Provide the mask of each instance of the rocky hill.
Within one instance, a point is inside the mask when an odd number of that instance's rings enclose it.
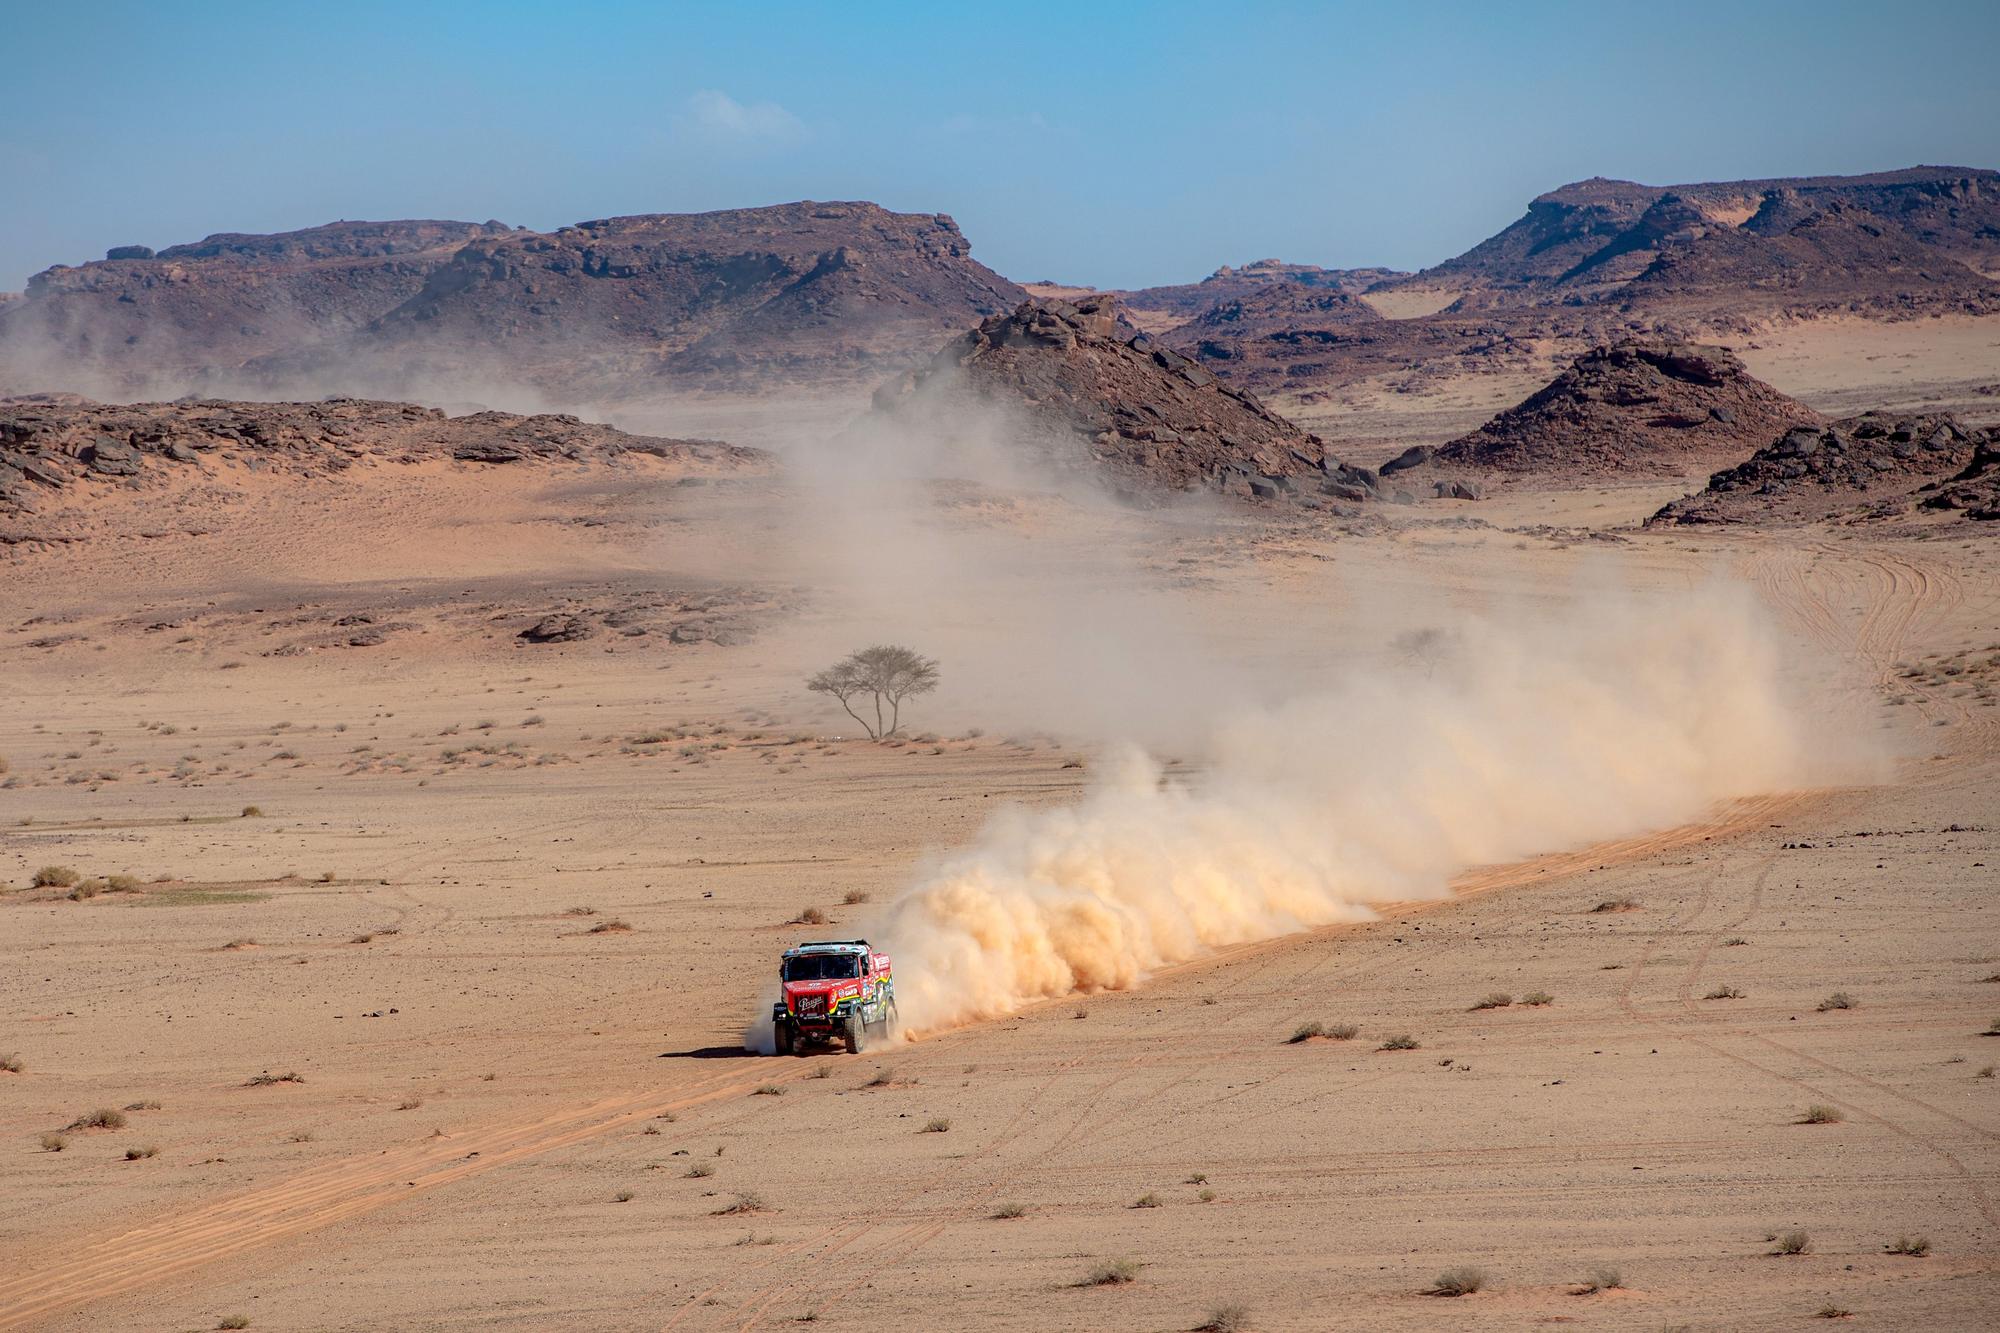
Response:
[[[1436,449],[1416,449],[1383,469],[1387,474],[1415,468],[1410,479],[1427,480],[1464,473],[1494,475],[1559,485],[1616,479],[1677,476],[1736,456],[1794,425],[1817,425],[1818,414],[1750,375],[1734,355],[1723,348],[1657,340],[1628,340],[1583,354],[1546,387],[1471,433]]]
[[[1265,259],[1239,267],[1223,266],[1200,282],[1112,292],[1126,316],[1137,327],[1156,334],[1170,333],[1213,309],[1235,302],[1255,302],[1269,292],[1327,292],[1357,295],[1371,287],[1408,275],[1384,268],[1337,269]]]
[[[221,234],[156,252],[142,245],[116,247],[105,260],[52,268],[32,278],[20,299],[0,305],[0,392],[73,387],[121,392],[180,391],[202,375],[228,370],[275,350],[318,346],[368,324],[415,295],[432,273],[470,239],[509,232],[498,222],[343,222],[277,235]]]
[[[1101,294],[1078,302],[1027,302],[950,341],[926,365],[884,385],[875,395],[877,413],[927,435],[972,437],[990,422],[1008,441],[1025,443],[1056,468],[1095,472],[1129,495],[1203,487],[1269,499],[1307,490],[1359,501],[1375,492],[1374,473],[1340,466],[1316,437],[1268,409],[1249,391],[1225,384],[1194,361],[1120,325],[1114,300]]]
[[[940,336],[1018,303],[1023,291],[976,262],[953,220],[942,215],[893,213],[869,203],[804,203],[765,208],[612,218],[541,233],[486,223],[341,224],[273,237],[226,235],[148,255],[131,246],[119,258],[38,275],[24,299],[0,311],[0,389],[99,388],[129,392],[199,390],[301,398],[340,390],[401,398],[496,384],[532,386],[556,402],[641,396],[664,387],[867,383],[934,350]]]
[[[1983,271],[2000,270],[2000,171],[1958,167],[1919,167],[1852,177],[1787,178],[1656,186],[1598,178],[1565,186],[1536,198],[1522,218],[1472,249],[1411,279],[1493,292],[1528,292],[1557,284],[1623,253],[1652,252],[1691,225],[1731,231],[1764,213],[1773,199],[1783,199],[1795,222],[1802,214],[1834,206],[1862,210],[1898,227],[1944,257]]]
[[[1744,462],[1714,474],[1703,491],[1662,507],[1650,523],[1690,525],[1767,521],[1802,522],[1856,514],[1885,515],[1906,512],[1916,491],[1960,474],[1975,488],[1962,494],[1942,486],[1936,507],[1965,509],[1976,514],[1991,506],[1976,488],[1986,470],[1971,467],[1983,437],[1948,415],[1894,416],[1870,413],[1820,426],[1803,425],[1781,432]]]
[[[1310,373],[1322,348],[1364,326],[1387,322],[1359,296],[1335,288],[1279,282],[1264,284],[1241,296],[1223,300],[1175,330],[1173,341],[1218,371],[1252,384],[1281,384],[1296,366]]]
[[[1017,303],[1021,290],[971,259],[969,245],[950,217],[894,213],[866,203],[800,203],[782,206],[685,215],[645,215],[583,223],[551,233],[517,233],[470,242],[432,275],[420,292],[337,347],[342,372],[361,383],[387,387],[461,379],[518,378],[556,395],[641,396],[657,388],[693,385],[752,388],[876,379],[934,349],[940,335]],[[279,384],[320,374],[315,357],[278,356],[251,367]]]
[[[765,468],[768,455],[716,442],[640,436],[568,416],[482,412],[457,417],[413,404],[351,399],[309,403],[204,401],[105,405],[67,395],[0,399],[0,544],[47,537],[42,527],[14,522],[101,487],[155,487],[203,477],[228,468],[324,476],[359,465],[447,460],[480,465],[559,461],[612,461],[627,455],[646,455],[700,470],[727,471]]]

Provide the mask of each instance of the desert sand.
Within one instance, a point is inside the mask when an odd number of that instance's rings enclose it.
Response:
[[[1097,737],[966,662],[983,608],[923,602],[918,624],[855,609],[843,571],[787,554],[792,483],[760,477],[691,485],[653,462],[606,469],[395,465],[306,482],[237,477],[207,532],[146,537],[149,515],[104,505],[99,536],[8,560],[0,846],[0,1047],[21,1069],[0,1075],[0,1329],[206,1328],[239,1313],[256,1329],[751,1329],[810,1319],[825,1327],[1192,1328],[1238,1304],[1257,1328],[1795,1327],[1829,1306],[1882,1328],[1990,1327],[2000,1288],[2000,923],[2000,550],[1982,529],[1640,532],[1679,483],[1502,497],[1473,511],[1437,500],[1381,526],[1337,527],[1234,507],[1164,515],[946,489],[924,491],[924,530],[1033,541],[1046,600],[1090,611],[1137,581],[1182,605],[1191,639],[1271,680],[1315,678],[1339,647],[1401,617],[1560,600],[1601,567],[1645,594],[1734,577],[1754,589],[1809,677],[1825,728],[1854,728],[1882,758],[1870,781],[1751,793],[1667,826],[1460,871],[1449,896],[1156,967],[1131,989],[1053,998],[857,1056],[752,1057],[740,1045],[784,946],[859,932],[1001,807],[1073,807],[1109,760]],[[800,681],[869,634],[901,630],[944,659],[948,688],[915,706],[907,741],[872,746]],[[750,588],[754,635],[735,645],[619,635],[527,645],[516,628],[552,610]],[[1817,406],[1855,381],[1769,341],[1757,372]],[[1415,409],[1469,425],[1509,396],[1485,380]],[[46,864],[134,879],[80,900],[29,881]],[[345,646],[329,627],[354,614],[399,627],[373,646]],[[1457,1266],[1484,1270],[1484,1289],[1454,1300],[1425,1293]],[[40,1140],[102,1106],[126,1123]],[[1353,1038],[1288,1040],[1308,1022],[1356,1025]],[[1131,1282],[1089,1285],[1096,1268],[1124,1259]],[[1119,580],[1098,587],[1104,549],[1126,552]]]

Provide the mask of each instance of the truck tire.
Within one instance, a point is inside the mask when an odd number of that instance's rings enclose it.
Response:
[[[776,1053],[780,1055],[790,1055],[794,1053],[795,1039],[793,1028],[788,1022],[780,1021],[774,1024],[775,1044]]]
[[[850,1054],[858,1054],[862,1051],[865,1023],[858,1011],[849,1015],[844,1024],[843,1031],[845,1049]]]

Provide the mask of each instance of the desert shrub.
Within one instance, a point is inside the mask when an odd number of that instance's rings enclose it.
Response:
[[[1487,1010],[1508,1007],[1512,1005],[1513,999],[1511,995],[1503,992],[1493,992],[1483,997],[1470,1008],[1474,1011]]]
[[[143,1099],[127,1104],[123,1109],[128,1112],[134,1112],[155,1111],[161,1109],[161,1104],[158,1100],[150,1099]]]
[[[781,1096],[785,1093],[783,1088],[774,1084],[766,1084],[759,1086],[753,1090],[753,1096]]]
[[[815,925],[822,925],[827,923],[827,918],[825,913],[822,909],[808,906],[800,911],[790,924]]]
[[[1531,1007],[1542,1007],[1552,1004],[1554,997],[1546,991],[1534,991],[1524,996],[1521,1001],[1523,1005]]]
[[[258,1087],[286,1083],[300,1084],[305,1081],[296,1071],[287,1071],[280,1073],[265,1071],[245,1081],[244,1087]]]
[[[566,910],[565,915],[584,917],[596,915],[597,909],[590,906],[574,906]]]
[[[867,903],[870,899],[870,895],[865,891],[857,889],[850,889],[842,897],[842,905],[853,906]]]
[[[1738,988],[1732,985],[1723,985],[1715,988],[1702,998],[1709,1000],[1715,1000],[1743,998],[1744,993]]]
[[[632,1190],[626,1189],[617,1192],[614,1196],[614,1201],[618,1203],[624,1203],[632,1201],[636,1196]]]
[[[1247,1308],[1240,1304],[1230,1304],[1213,1308],[1205,1321],[1194,1329],[1193,1333],[1246,1333],[1251,1327]]]
[[[1932,1247],[1928,1239],[1924,1237],[1913,1237],[1904,1235],[1885,1245],[1884,1249],[1886,1253],[1916,1257],[1923,1257],[1929,1254]]]
[[[396,1108],[399,1111],[407,1111],[421,1108],[423,1100],[417,1097],[410,1097],[401,1101]]]
[[[24,1072],[24,1064],[19,1054],[11,1053],[0,1054],[0,1072],[16,1074]]]
[[[62,1152],[68,1147],[68,1138],[59,1132],[47,1132],[40,1135],[39,1144],[43,1151],[50,1152]]]
[[[1130,1207],[1137,1208],[1156,1208],[1161,1206],[1162,1201],[1156,1193],[1149,1192],[1136,1199]]]
[[[809,1077],[816,1080],[830,1079],[832,1072],[831,1063],[823,1062],[815,1066]]]
[[[1725,947],[1747,946],[1748,942],[1744,937],[1738,936],[1732,936],[1723,940],[1722,943]]]
[[[714,1167],[707,1163],[693,1163],[685,1174],[685,1178],[696,1179],[705,1179],[711,1177],[714,1173]]]
[[[597,923],[590,927],[587,933],[594,935],[613,933],[628,933],[633,929],[629,924],[621,920],[611,920]]]
[[[233,1314],[222,1319],[216,1327],[220,1330],[240,1330],[249,1328],[251,1321],[247,1315],[239,1314]]]
[[[1420,1043],[1407,1033],[1386,1039],[1377,1049],[1381,1051],[1398,1051],[1419,1049]]]
[[[1090,1271],[1080,1285],[1089,1286],[1107,1286],[1128,1284],[1136,1280],[1140,1267],[1137,1262],[1127,1258],[1117,1258],[1100,1263]]]
[[[1207,1183],[1207,1178],[1205,1173],[1201,1172],[1195,1172],[1185,1179],[1184,1183],[1192,1185],[1202,1185]]]
[[[1809,1234],[1802,1230],[1795,1229],[1772,1237],[1774,1245],[1773,1254],[1781,1256],[1793,1256],[1808,1253],[1810,1249]]]
[[[39,868],[34,874],[31,881],[34,887],[47,887],[68,888],[77,884],[82,877],[79,871],[72,867],[60,865],[49,865]]]
[[[1444,1297],[1459,1297],[1475,1293],[1483,1288],[1488,1279],[1482,1269],[1470,1266],[1462,1266],[1448,1269],[1439,1274],[1425,1294]]]
[[[239,937],[226,943],[221,949],[228,951],[236,951],[256,947],[257,941],[250,937]]]
[[[1839,1010],[1850,1010],[1858,1007],[1858,1002],[1844,992],[1835,992],[1824,999],[1816,1006],[1818,1012],[1825,1012]]]
[[[1578,1284],[1581,1294],[1589,1294],[1602,1290],[1617,1289],[1623,1286],[1622,1274],[1616,1268],[1600,1267],[1595,1269]]]
[[[756,1213],[766,1211],[766,1205],[758,1194],[745,1192],[737,1195],[732,1203],[715,1211],[713,1215],[739,1215]]]
[[[1214,1190],[1205,1188],[1199,1191],[1197,1197],[1199,1202],[1204,1203],[1212,1203],[1217,1196]]]
[[[924,1125],[921,1132],[928,1133],[946,1133],[952,1128],[952,1122],[947,1118],[940,1117],[931,1119]]]
[[[262,817],[263,813],[260,806],[254,805],[245,805],[241,811],[241,817],[245,818]]]
[[[141,881],[135,876],[127,874],[112,874],[104,877],[106,887],[109,891],[118,892],[134,892],[142,887]]]
[[[71,888],[67,896],[71,901],[86,901],[94,898],[108,886],[103,879],[91,878],[81,881]]]
[[[156,1146],[149,1146],[129,1148],[124,1152],[124,1160],[131,1161],[149,1159],[157,1156],[160,1149]]]
[[[1639,905],[1637,901],[1630,897],[1621,897],[1602,901],[1591,910],[1595,913],[1607,913],[1625,911],[1637,909]]]
[[[1300,1043],[1326,1034],[1323,1023],[1316,1021],[1310,1021],[1299,1025],[1287,1041],[1293,1044]]]
[[[124,1128],[128,1122],[124,1113],[118,1110],[107,1108],[101,1108],[75,1118],[65,1129],[72,1131],[86,1129],[97,1129],[116,1130]]]
[[[1852,1311],[1829,1301],[1815,1312],[1814,1317],[1824,1319],[1844,1319],[1852,1316]]]
[[[1807,1107],[1797,1123],[1806,1124],[1827,1124],[1838,1123],[1844,1120],[1844,1114],[1838,1108],[1824,1104],[1812,1104]]]
[[[2000,1018],[1995,1018],[1989,1025],[1983,1035],[1996,1036],[2000,1036]]]
[[[1027,1205],[1017,1202],[1010,1202],[999,1205],[990,1215],[993,1220],[1009,1220],[1021,1218],[1027,1214],[1028,1210]]]

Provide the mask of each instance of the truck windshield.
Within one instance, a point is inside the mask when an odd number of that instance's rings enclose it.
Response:
[[[859,959],[857,955],[839,954],[815,954],[786,959],[781,967],[784,981],[808,981],[852,978],[859,975]]]

